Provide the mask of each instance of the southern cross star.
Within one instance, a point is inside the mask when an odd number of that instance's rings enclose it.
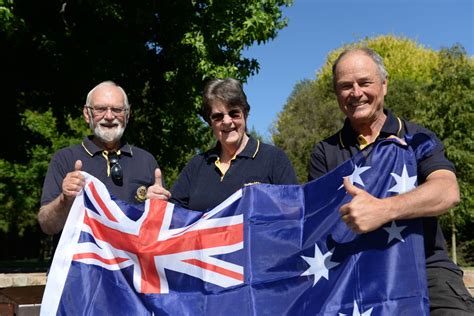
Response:
[[[400,176],[395,173],[391,173],[391,174],[394,178],[397,184],[388,190],[390,192],[394,192],[400,194],[410,191],[416,187],[415,184],[417,180],[417,175],[410,177],[408,174],[406,166],[404,164],[403,169],[401,176]]]
[[[395,221],[392,221],[390,227],[383,227],[384,230],[388,232],[389,236],[388,239],[387,244],[389,244],[391,240],[396,239],[401,240],[399,241],[405,242],[401,235],[401,232],[408,226],[397,226]]]
[[[339,263],[331,261],[332,256],[334,248],[329,251],[323,255],[316,243],[315,245],[315,253],[314,257],[300,256],[311,266],[300,276],[314,275],[314,280],[313,287],[323,276],[327,280],[329,279],[328,274],[328,270],[340,264]]]
[[[373,307],[366,311],[361,314],[359,311],[359,308],[356,301],[354,301],[354,304],[352,316],[370,316],[373,309]],[[339,312],[339,316],[346,316],[346,314],[340,313]]]
[[[351,183],[353,184],[357,183],[361,185],[361,186],[365,186],[362,179],[360,175],[364,172],[371,168],[372,167],[360,167],[356,165],[355,164],[355,168],[353,172],[349,177]]]
[[[361,177],[361,174],[371,168],[372,167],[360,167],[356,165],[355,164],[354,170],[350,176],[349,174],[349,180],[351,184],[359,183],[361,186],[365,186],[365,185]],[[342,184],[338,189],[342,188],[343,186]]]

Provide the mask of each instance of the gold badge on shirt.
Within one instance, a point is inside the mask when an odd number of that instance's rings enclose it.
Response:
[[[144,202],[146,199],[147,188],[146,187],[142,185],[143,186],[138,187],[136,193],[135,198],[139,203]]]

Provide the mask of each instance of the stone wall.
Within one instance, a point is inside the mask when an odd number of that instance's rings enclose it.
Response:
[[[14,273],[12,274],[0,274],[0,288],[15,287],[27,286],[46,285],[46,277],[45,273]],[[465,269],[464,272],[464,281],[470,292],[474,297],[474,269]]]

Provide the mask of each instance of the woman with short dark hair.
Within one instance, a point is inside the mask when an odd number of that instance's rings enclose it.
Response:
[[[250,109],[247,99],[240,82],[231,78],[211,80],[205,87],[203,96],[202,115],[211,127],[217,142],[216,146],[207,152],[196,155],[185,167],[171,189],[171,202],[177,203],[189,209],[198,210],[205,210],[216,206],[240,188],[246,185],[261,183],[274,184],[297,184],[297,178],[289,160],[283,151],[273,146],[262,143],[248,135],[246,122]]]

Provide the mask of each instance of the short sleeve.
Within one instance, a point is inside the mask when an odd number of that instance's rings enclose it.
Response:
[[[309,168],[308,181],[311,181],[319,178],[326,174],[329,170],[328,171],[325,155],[323,144],[321,141],[320,143],[316,144],[310,156]]]
[[[275,148],[275,162],[272,167],[273,171],[272,170],[273,178],[271,184],[298,184],[298,181],[295,172],[291,163],[287,156],[282,150]]]

